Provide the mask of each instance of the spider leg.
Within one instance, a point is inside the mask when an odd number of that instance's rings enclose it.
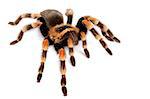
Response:
[[[16,25],[24,18],[31,18],[35,19],[41,17],[41,15],[40,14],[32,13],[26,13],[21,15],[13,22],[9,22],[8,24],[12,25]]]
[[[89,52],[87,48],[86,36],[85,32],[80,32],[80,36],[82,41],[82,45],[86,56],[88,59],[90,56]]]
[[[72,24],[73,14],[73,10],[71,9],[67,9],[65,14],[67,17],[67,24]]]
[[[41,32],[44,37],[46,37],[48,34],[49,29],[47,25],[46,24],[45,19],[43,17],[39,17],[37,20],[43,23],[42,24],[40,27],[39,27]]]
[[[87,20],[83,20],[82,23],[86,26],[89,31],[91,31],[94,36],[98,41],[99,39],[99,41],[103,47],[103,49],[104,47],[106,51],[107,51],[111,56],[112,54],[111,50],[110,50],[105,42],[100,34],[93,28],[93,24],[89,21]]]
[[[41,78],[42,78],[42,74],[44,69],[44,65],[46,60],[47,51],[49,46],[49,42],[47,38],[46,37],[43,41],[42,46],[42,51],[43,49],[41,59],[41,64],[38,71],[37,82],[40,82]]]
[[[20,32],[17,38],[18,39],[13,41],[9,44],[12,45],[13,45],[19,42],[19,40],[20,42],[25,32],[32,29],[37,27],[41,25],[43,23],[36,21],[38,22],[35,22],[31,24],[24,26]]]
[[[67,43],[68,41],[68,46],[69,50],[70,60],[72,65],[75,66],[75,62],[74,53],[73,44],[73,40],[70,36],[70,38],[68,38]]]
[[[109,30],[108,27],[97,19],[90,16],[89,17],[88,15],[87,20],[89,20],[94,24],[98,26],[101,30],[102,31],[102,35],[106,37],[106,39],[108,39],[110,41],[115,41],[119,43],[120,43],[120,40],[116,37],[115,37],[111,31],[110,32],[110,28]]]
[[[66,57],[64,48],[60,48],[62,49],[59,49],[59,55],[60,63],[61,67],[60,65],[60,71],[62,76],[61,81],[62,91],[65,97],[66,95],[67,97],[67,93],[66,82],[66,72],[65,59]]]

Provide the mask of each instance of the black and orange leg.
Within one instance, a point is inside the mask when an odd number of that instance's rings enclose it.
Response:
[[[72,66],[75,66],[75,61],[74,54],[73,43],[73,39],[71,37],[67,39],[69,40],[66,42],[68,42],[68,46],[69,50],[70,59]]]
[[[96,25],[101,29],[102,33],[102,35],[106,37],[106,39],[108,39],[110,41],[115,41],[119,43],[120,43],[120,40],[116,37],[115,37],[108,27],[97,19],[90,16],[86,16],[85,18],[90,21],[95,25]]]
[[[40,14],[30,13],[26,13],[21,15],[13,22],[9,22],[8,24],[12,25],[16,25],[24,18],[31,18],[35,19],[41,17],[41,15]]]
[[[59,52],[60,65],[60,69],[61,75],[62,76],[61,81],[62,91],[64,96],[67,96],[67,92],[66,83],[66,72],[65,59],[66,57],[64,48],[60,48],[58,52]]]
[[[103,47],[103,49],[104,47],[107,52],[111,55],[112,55],[112,54],[111,50],[110,50],[105,42],[100,34],[93,28],[93,24],[89,21],[87,20],[83,20],[82,23],[85,24],[85,25],[89,31],[91,31],[94,36],[98,41],[99,39],[99,41]]]
[[[65,14],[67,17],[67,24],[72,24],[73,14],[73,10],[71,9],[67,9]]]
[[[88,59],[90,56],[89,52],[87,48],[86,36],[85,32],[80,31],[82,32],[80,32],[80,37],[82,41],[82,45],[86,56]]]
[[[49,42],[47,38],[46,37],[43,41],[42,46],[42,51],[43,49],[41,59],[41,64],[38,71],[37,82],[40,82],[41,78],[42,78],[42,74],[44,69],[44,65],[46,60],[47,51],[49,46]]]
[[[20,32],[17,38],[18,39],[13,41],[9,44],[12,45],[13,45],[17,43],[22,40],[22,38],[25,32],[32,29],[37,27],[41,25],[43,23],[39,22],[34,22],[34,23],[24,26]]]

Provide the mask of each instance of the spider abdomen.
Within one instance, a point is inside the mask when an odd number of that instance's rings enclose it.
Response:
[[[45,10],[40,13],[42,17],[42,19],[43,17],[46,23],[47,27],[50,27],[48,28],[55,26],[59,24],[62,24],[63,22],[63,16],[61,12],[60,14],[60,12],[56,10],[52,10],[48,9],[49,10]]]

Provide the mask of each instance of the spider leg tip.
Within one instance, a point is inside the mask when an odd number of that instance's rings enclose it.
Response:
[[[17,25],[13,22],[10,22],[7,24],[12,25]]]
[[[12,22],[8,22],[8,24],[12,24]]]
[[[120,39],[119,41],[118,39],[118,43],[121,43]]]
[[[118,43],[122,43],[121,42],[118,38],[115,37],[112,39]]]
[[[67,88],[66,87],[62,87],[62,91],[64,96],[67,96]]]
[[[67,96],[67,93],[63,93],[64,96]]]
[[[37,79],[37,83],[40,83],[41,77],[42,79],[42,74],[38,74]]]
[[[87,58],[89,58],[91,57],[86,55]]]
[[[67,96],[67,94],[64,94],[64,96]]]
[[[10,44],[11,45],[13,45],[19,42],[16,40],[14,42],[13,40]]]
[[[12,42],[11,41],[10,45],[15,45],[13,44],[12,43]]]
[[[40,83],[39,79],[38,81],[37,79],[37,83]]]
[[[90,58],[90,55],[88,50],[86,49],[84,49],[85,54],[87,58]]]
[[[108,55],[113,55],[112,51],[108,48],[105,50],[110,54]]]
[[[37,83],[40,83],[40,79],[38,77],[37,79]]]
[[[74,56],[72,56],[70,57],[71,63],[74,67],[75,65],[75,60]]]

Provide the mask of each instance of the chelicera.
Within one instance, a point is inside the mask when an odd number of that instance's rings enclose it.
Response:
[[[65,14],[67,17],[67,23],[65,24],[63,20],[63,14],[56,10],[47,9],[49,10],[45,10],[39,13],[26,13],[21,15],[17,18],[15,22],[9,22],[10,25],[16,25],[24,18],[30,18],[37,19],[37,22],[24,26],[21,30],[16,40],[12,41],[9,45],[13,45],[21,41],[22,37],[23,37],[24,33],[31,29],[39,27],[42,35],[43,35],[44,39],[42,45],[42,49],[41,64],[38,71],[37,82],[40,82],[44,68],[44,64],[45,64],[48,47],[51,45],[53,45],[59,56],[60,62],[60,70],[62,78],[61,79],[62,93],[63,91],[64,96],[67,96],[66,79],[66,69],[65,62],[66,56],[64,48],[66,45],[69,49],[70,60],[72,65],[75,66],[74,50],[72,46],[77,45],[79,40],[82,40],[82,43],[85,54],[88,59],[90,56],[89,52],[87,48],[86,35],[88,30],[93,34],[95,38],[99,41],[104,49],[111,55],[112,55],[112,53],[103,39],[103,37],[95,30],[93,26],[95,25],[99,27],[101,30],[103,36],[108,40],[113,42],[114,41],[120,43],[120,40],[114,36],[110,30],[111,29],[108,29],[106,25],[105,25],[97,19],[93,17],[89,16],[84,16],[79,19],[76,26],[72,26],[73,10],[68,8]]]

